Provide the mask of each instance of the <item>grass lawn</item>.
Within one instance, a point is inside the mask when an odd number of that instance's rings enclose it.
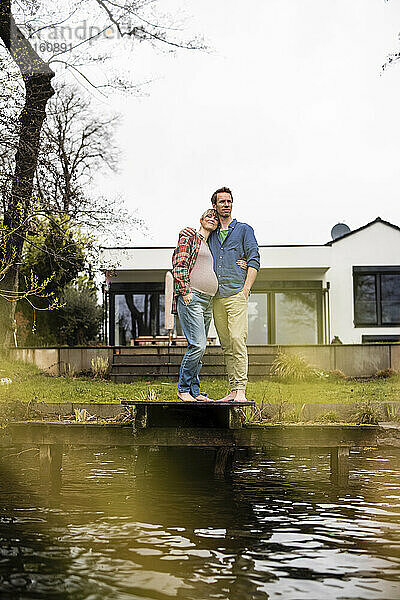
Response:
[[[0,385],[0,401],[77,402],[105,402],[118,403],[122,400],[144,398],[148,391],[148,384],[143,380],[128,384],[120,384],[83,377],[52,377],[44,375],[34,366],[18,362],[12,362],[0,357],[0,378],[11,378],[12,384]],[[322,379],[301,383],[287,383],[270,379],[248,383],[247,398],[258,402],[272,403],[291,402],[301,404],[311,402],[361,402],[368,399],[372,401],[391,401],[400,400],[400,375],[386,379],[378,379],[367,381],[359,381],[340,379]],[[227,381],[204,378],[202,383],[204,391],[212,398],[218,399],[225,395],[227,388]],[[160,399],[176,400],[176,382],[163,382],[155,381],[150,383]]]

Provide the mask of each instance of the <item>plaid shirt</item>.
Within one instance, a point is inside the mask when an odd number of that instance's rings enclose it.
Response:
[[[179,235],[178,244],[172,256],[172,273],[174,280],[174,295],[172,309],[172,314],[177,314],[177,300],[179,295],[186,295],[190,293],[190,275],[198,255],[202,238],[194,229],[187,227],[180,231]]]

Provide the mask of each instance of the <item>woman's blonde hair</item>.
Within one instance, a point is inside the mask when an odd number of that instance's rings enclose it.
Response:
[[[217,211],[214,209],[207,209],[206,212],[205,210],[201,216],[201,219],[203,219],[207,216],[212,216],[216,218],[219,222],[219,217]]]

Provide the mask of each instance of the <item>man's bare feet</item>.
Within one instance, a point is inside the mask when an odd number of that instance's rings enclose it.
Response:
[[[234,390],[224,397],[219,400],[222,401],[226,402],[235,400],[236,394],[236,392],[238,391]]]
[[[202,401],[207,401],[211,399],[209,398],[205,395],[201,393],[199,395],[195,397],[195,400]]]
[[[235,401],[246,402],[248,401],[245,394],[245,390],[239,389],[236,391]]]
[[[177,397],[182,400],[185,401],[195,401],[195,399],[191,394],[187,392],[183,392],[177,391]]]

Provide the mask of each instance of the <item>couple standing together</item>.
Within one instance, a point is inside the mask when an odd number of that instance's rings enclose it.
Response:
[[[247,383],[248,359],[246,342],[248,331],[248,302],[250,290],[256,278],[260,265],[258,245],[252,227],[232,218],[233,195],[229,188],[223,187],[214,192],[211,199],[212,207],[201,215],[199,232],[188,227],[180,231],[178,243],[172,257],[174,285],[173,313],[178,314],[182,329],[188,341],[188,347],[181,363],[177,395],[182,400],[207,400],[207,394],[201,394],[199,376],[203,356],[206,349],[207,337],[212,315],[224,355],[231,392],[221,400],[246,401],[245,391]]]

